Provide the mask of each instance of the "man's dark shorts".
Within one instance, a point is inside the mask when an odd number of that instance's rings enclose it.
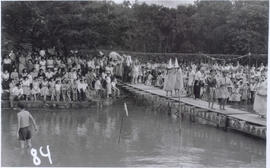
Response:
[[[26,140],[31,139],[31,131],[30,126],[26,126],[28,127],[20,128],[19,131],[19,140]]]

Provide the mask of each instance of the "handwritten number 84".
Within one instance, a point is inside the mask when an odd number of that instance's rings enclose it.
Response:
[[[41,164],[41,160],[40,159],[37,155],[38,154],[36,149],[34,148],[31,149],[31,154],[33,157],[33,163],[37,166]],[[41,156],[46,157],[47,157],[51,165],[52,163],[52,161],[50,152],[49,145],[47,145],[47,153],[44,153],[42,149],[43,147],[41,146],[39,150],[39,151],[41,155]]]

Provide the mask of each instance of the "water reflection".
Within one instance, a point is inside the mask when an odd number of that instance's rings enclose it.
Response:
[[[130,100],[127,103],[129,111],[129,117],[124,117],[122,134],[120,144],[117,144],[119,133],[121,117],[124,115],[123,102],[120,101],[111,106],[104,106],[102,109],[94,107],[89,109],[68,109],[64,110],[44,109],[30,109],[41,130],[33,136],[33,144],[36,148],[50,144],[54,162],[53,166],[158,166],[197,167],[265,167],[265,141],[232,132],[225,132],[210,126],[202,125],[195,123],[191,123],[187,120],[180,121],[173,116],[168,116],[165,111],[154,111],[149,107],[139,105],[135,105],[134,101]],[[16,111],[3,110],[2,115],[2,158],[3,166],[33,166],[31,157],[28,155],[22,155],[18,154],[18,149],[19,145],[15,138],[16,136]],[[47,160],[43,160],[41,166],[50,166]]]

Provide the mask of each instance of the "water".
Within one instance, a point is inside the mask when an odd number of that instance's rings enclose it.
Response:
[[[180,122],[175,116],[169,116],[164,112],[152,111],[149,107],[141,105],[136,105],[135,101],[130,98],[126,100],[129,111],[129,116],[123,118],[123,127],[119,145],[118,142],[121,117],[124,113],[123,100],[119,100],[110,106],[104,106],[102,110],[95,107],[88,109],[67,109],[63,110],[47,109],[29,109],[39,125],[39,131],[33,135],[33,147],[37,149],[42,146],[50,145],[53,164],[50,165],[48,159],[42,157],[40,166],[112,166],[116,167],[133,166],[164,166],[204,168],[205,167],[230,167],[261,168],[266,167],[266,145],[265,141],[235,132],[230,131],[225,132],[212,126],[203,125],[196,123],[191,123],[187,118]],[[31,155],[25,151],[19,150],[19,143],[16,139],[16,111],[12,110],[2,110],[2,166],[34,166]]]

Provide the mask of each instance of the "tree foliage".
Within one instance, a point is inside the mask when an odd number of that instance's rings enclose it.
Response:
[[[74,48],[83,49],[94,49],[98,48],[135,51],[148,52],[179,52],[186,53],[199,52],[212,53],[235,54],[245,54],[249,52],[256,53],[267,53],[268,31],[268,1],[260,1],[256,2],[248,1],[197,1],[193,5],[171,8],[155,5],[140,4],[136,3],[131,5],[129,1],[125,1],[121,4],[116,4],[110,1],[89,2],[83,1],[79,2],[69,1],[63,2],[59,1],[41,2],[28,1],[22,2],[2,2],[2,42],[3,50],[7,50],[11,48],[48,48],[53,46],[64,51],[67,51]]]

